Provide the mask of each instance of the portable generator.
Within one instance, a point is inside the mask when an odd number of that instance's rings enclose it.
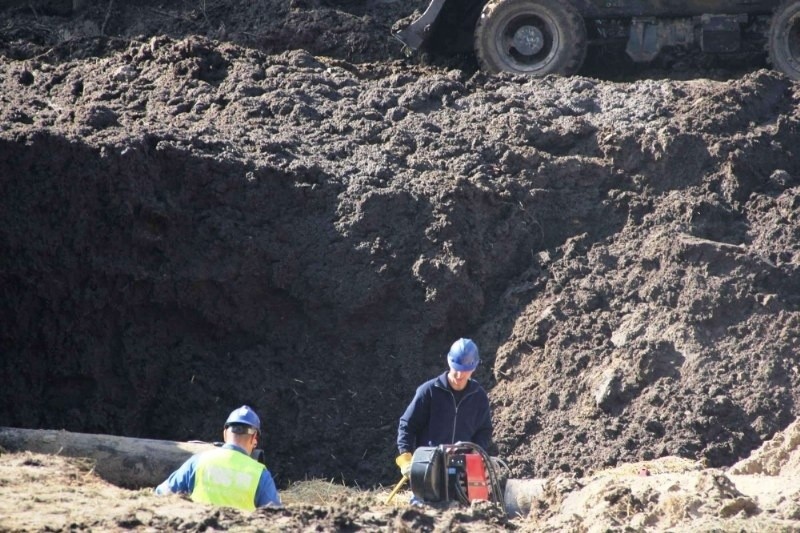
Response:
[[[455,501],[465,504],[480,500],[503,504],[503,495],[499,478],[492,460],[480,446],[469,442],[460,442],[455,444],[448,444],[435,447],[418,447],[413,454],[410,475],[410,487],[415,497],[428,502],[442,502]]]

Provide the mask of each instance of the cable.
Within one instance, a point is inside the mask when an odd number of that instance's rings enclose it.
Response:
[[[491,501],[501,506],[505,513],[505,509],[502,492],[496,470],[490,456],[479,445],[469,442],[460,442],[455,444],[458,446],[463,446],[479,454],[483,460],[486,471],[489,475],[491,487]]]
[[[461,485],[461,483],[457,475],[455,481],[456,492],[460,502],[463,504],[468,505],[470,503],[467,495],[464,491],[464,489]]]

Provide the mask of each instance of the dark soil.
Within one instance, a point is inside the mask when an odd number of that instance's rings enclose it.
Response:
[[[711,466],[731,465],[798,416],[800,301],[800,121],[800,86],[773,72],[755,69],[729,81],[649,79],[620,83],[584,77],[532,80],[406,60],[387,35],[392,22],[418,7],[394,2],[210,1],[200,2],[93,3],[71,16],[43,3],[35,13],[23,1],[0,14],[0,425],[175,439],[217,439],[227,412],[247,402],[263,415],[268,463],[282,486],[295,479],[322,477],[365,486],[393,484],[396,422],[418,383],[444,370],[446,349],[456,337],[471,336],[482,349],[483,362],[476,375],[490,393],[496,426],[493,452],[507,459],[517,477],[586,472],[620,462],[672,455],[706,459]]]

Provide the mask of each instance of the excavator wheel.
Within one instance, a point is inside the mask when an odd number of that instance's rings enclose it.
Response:
[[[491,0],[483,9],[475,29],[475,51],[482,68],[489,72],[508,72],[536,76],[551,74],[570,75],[576,73],[581,66],[586,55],[587,43],[586,27],[581,16],[566,0]]]
[[[787,0],[778,7],[773,15],[768,33],[767,46],[770,62],[778,70],[795,80],[800,80],[800,0]]]

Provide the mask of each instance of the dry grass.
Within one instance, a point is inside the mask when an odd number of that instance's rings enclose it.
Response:
[[[682,473],[692,471],[702,470],[703,466],[701,462],[674,456],[669,456],[649,461],[643,461],[625,464],[615,467],[595,472],[591,477],[610,476],[627,476],[638,475],[646,470],[649,474]]]
[[[336,500],[352,498],[358,495],[361,491],[332,481],[320,480],[307,480],[294,483],[288,488],[281,491],[281,498],[284,504],[289,505],[297,504],[314,505],[326,505]]]
[[[650,525],[660,524],[666,527],[674,527],[690,517],[689,510],[689,505],[691,502],[691,498],[684,494],[679,495],[666,495],[659,503],[646,522]]]
[[[346,486],[335,481],[319,480],[306,480],[293,483],[286,489],[280,491],[282,503],[287,506],[298,505],[326,505],[346,503],[357,503],[372,507],[385,505],[393,487],[368,490]],[[401,490],[388,505],[395,507],[401,507],[407,505],[411,493],[407,490]]]

